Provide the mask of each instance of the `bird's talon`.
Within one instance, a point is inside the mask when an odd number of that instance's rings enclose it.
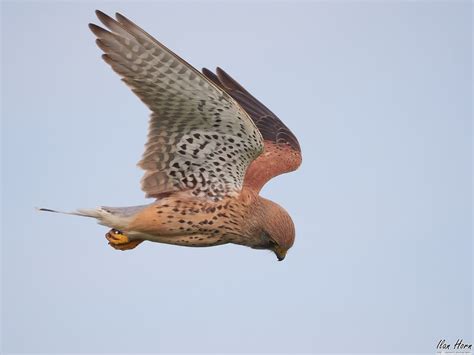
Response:
[[[121,245],[126,244],[130,242],[130,239],[124,234],[120,231],[115,229],[113,229],[105,235],[106,239],[108,240],[110,245],[114,246],[115,245]]]
[[[142,240],[131,240],[124,234],[120,231],[115,229],[113,229],[109,232],[105,235],[105,236],[109,243],[108,244],[112,247],[117,250],[123,250],[121,251],[132,249],[134,248],[142,242]]]

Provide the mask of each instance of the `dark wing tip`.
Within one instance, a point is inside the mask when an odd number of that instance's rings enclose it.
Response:
[[[216,67],[216,72],[218,75],[221,74],[225,75],[229,76],[228,75],[222,68],[218,67]]]
[[[221,68],[217,66],[215,74],[206,70],[205,75],[212,80],[217,80],[222,87],[239,103],[250,116],[262,134],[264,139],[277,143],[287,144],[296,151],[301,152],[301,148],[297,139],[288,127],[272,112],[252,95],[240,84]]]
[[[202,68],[202,72],[206,78],[210,80],[212,82],[223,91],[226,91],[219,79],[213,72],[206,68]]]
[[[220,82],[217,76],[213,72],[206,68],[202,68],[202,72],[207,78],[211,79],[214,83],[219,84],[220,84]]]
[[[246,89],[228,74],[221,68],[217,66],[216,71],[217,77],[218,77],[221,84],[229,90],[234,91],[239,91],[251,97],[253,97]]]
[[[112,64],[113,60],[112,59],[108,54],[105,53],[101,55],[102,58],[106,63],[111,64]]]
[[[224,70],[219,67],[216,67],[216,72],[217,76],[221,82],[228,82],[231,78]]]
[[[116,11],[115,16],[118,22],[122,23],[123,24],[132,23],[132,21],[131,21],[126,17],[120,13]]]
[[[99,37],[101,33],[106,32],[106,30],[99,26],[93,23],[89,23],[88,26],[91,31],[97,36]]]
[[[101,39],[97,38],[95,42],[96,42],[96,44],[102,51],[107,52],[109,50],[107,46]]]
[[[97,17],[104,25],[109,26],[107,25],[111,22],[115,22],[115,20],[108,15],[103,12],[99,10],[96,10],[95,12]]]

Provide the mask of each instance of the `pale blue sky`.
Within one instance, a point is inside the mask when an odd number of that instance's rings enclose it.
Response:
[[[471,3],[467,1],[431,2],[246,2],[240,3],[194,2],[34,2],[2,2],[2,350],[10,352],[433,352],[440,338],[454,343],[458,337],[472,342],[471,78]],[[235,246],[195,249],[147,243],[130,252],[118,252],[106,245],[105,229],[88,219],[36,213],[34,206],[68,209],[80,207],[137,205],[146,202],[138,185],[142,173],[135,165],[142,152],[147,126],[147,110],[103,61],[86,24],[95,20],[94,9],[125,14],[198,68],[221,66],[278,114],[299,138],[305,162],[299,171],[274,179],[262,193],[282,205],[294,216],[298,239],[284,262],[277,262],[273,254]]]

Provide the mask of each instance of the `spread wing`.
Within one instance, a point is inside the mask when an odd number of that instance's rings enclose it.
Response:
[[[262,134],[264,141],[264,153],[252,162],[246,173],[244,185],[258,191],[273,177],[296,170],[300,165],[302,161],[301,149],[297,139],[285,124],[273,113],[246,90],[237,82],[225,72],[218,67],[215,74],[204,67],[203,74],[224,90],[237,101],[242,108],[248,113]]]
[[[141,184],[148,197],[157,197],[178,191],[190,191],[197,196],[204,196],[215,200],[238,193],[242,187],[246,170],[250,164],[263,150],[263,140],[257,128],[248,115],[235,101],[232,97],[128,19],[118,13],[114,19],[97,10],[98,19],[109,29],[107,30],[93,24],[88,25],[97,38],[97,44],[104,52],[103,58],[132,90],[152,111],[146,148],[139,166],[146,170]]]

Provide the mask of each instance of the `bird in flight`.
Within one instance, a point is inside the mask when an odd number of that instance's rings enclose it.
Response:
[[[283,260],[294,241],[295,229],[291,217],[281,206],[258,195],[261,189],[272,177],[295,170],[300,166],[302,159],[299,143],[293,133],[267,108],[224,71],[218,67],[215,73],[207,69],[198,71],[124,16],[117,13],[115,20],[99,10],[95,13],[105,28],[89,23],[98,47],[105,53],[101,56],[151,111],[148,136],[144,154],[138,165],[146,171],[141,185],[147,197],[156,199],[152,204],[130,207],[102,207],[94,209],[80,209],[69,214],[95,218],[100,224],[113,228],[105,235],[112,248],[123,250],[133,249],[145,240],[162,243],[194,247],[206,247],[230,243],[274,251],[279,261]],[[58,212],[50,209],[40,209],[45,211]]]

